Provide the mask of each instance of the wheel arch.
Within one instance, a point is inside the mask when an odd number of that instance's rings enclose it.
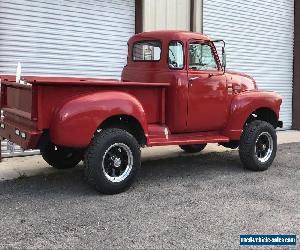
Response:
[[[131,94],[119,91],[104,91],[91,94],[83,95],[77,97],[64,103],[64,104],[57,108],[52,118],[49,130],[50,140],[57,145],[61,145],[71,147],[87,147],[91,141],[96,131],[102,126],[107,126],[120,117],[124,118],[132,124],[135,124],[139,132],[143,131],[146,138],[148,134],[146,115],[141,103]]]
[[[104,129],[111,128],[117,128],[122,129],[133,135],[140,145],[143,146],[147,144],[147,138],[145,134],[145,132],[141,124],[135,117],[131,115],[122,114],[120,115],[116,115],[109,117],[102,122],[99,126],[95,132],[96,133],[97,133]]]
[[[266,107],[260,107],[255,110],[249,115],[244,123],[244,127],[249,123],[255,120],[259,120],[264,121],[269,123],[275,128],[279,127],[278,126],[278,117],[276,113],[273,109]]]
[[[279,112],[282,99],[277,93],[273,92],[263,91],[265,92],[250,91],[234,96],[234,97],[231,103],[231,107],[229,116],[228,121],[223,131],[224,135],[226,135],[232,140],[239,140],[242,132],[246,124],[253,120],[260,120],[268,122],[272,124],[274,128],[282,126],[282,123],[279,123]]]

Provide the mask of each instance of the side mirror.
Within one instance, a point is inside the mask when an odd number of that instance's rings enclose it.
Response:
[[[226,56],[225,47],[222,47],[222,66],[225,73],[226,65]]]

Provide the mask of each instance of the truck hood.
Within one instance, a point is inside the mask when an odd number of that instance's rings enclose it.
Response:
[[[226,70],[225,75],[227,80],[227,84],[229,85],[231,84],[234,91],[237,92],[242,92],[250,90],[254,90],[257,89],[257,86],[255,81],[254,78],[244,73],[228,70]]]

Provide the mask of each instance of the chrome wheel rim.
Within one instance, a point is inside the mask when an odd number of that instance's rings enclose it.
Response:
[[[273,139],[269,132],[262,132],[258,137],[255,144],[255,155],[259,162],[263,163],[267,162],[270,158],[272,154],[274,145],[273,144]]]
[[[105,176],[109,181],[116,183],[121,182],[127,178],[130,173],[132,169],[133,163],[133,155],[131,150],[126,144],[122,143],[116,143],[112,145],[105,151],[105,152],[103,156],[102,163],[102,169]]]

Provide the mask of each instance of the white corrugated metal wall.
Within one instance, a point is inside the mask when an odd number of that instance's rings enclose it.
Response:
[[[125,63],[127,52],[127,39],[135,33],[135,0],[92,0],[88,1],[80,0],[64,0],[60,1],[42,0],[0,0],[0,74],[6,73],[15,74],[16,65],[18,61],[22,62],[23,74],[40,75],[84,76],[113,78],[120,77],[120,73]]]
[[[123,67],[126,62],[128,38],[135,33],[135,0],[129,0],[63,0],[59,1],[43,0],[0,0],[0,74],[16,74],[17,61],[22,63],[22,75],[30,75],[81,76],[111,78],[119,78]],[[20,148],[6,143],[1,144],[4,154],[21,153]]]
[[[254,76],[257,82],[259,89],[273,90],[281,94],[283,98],[283,102],[280,115],[284,123],[284,128],[291,128],[292,122],[292,92],[293,70],[294,5],[294,0],[266,0],[262,1],[256,0],[233,0],[229,1],[223,0],[203,0],[203,32],[213,38],[216,39],[220,38],[226,40],[227,56],[227,64],[228,68],[244,72]]]

